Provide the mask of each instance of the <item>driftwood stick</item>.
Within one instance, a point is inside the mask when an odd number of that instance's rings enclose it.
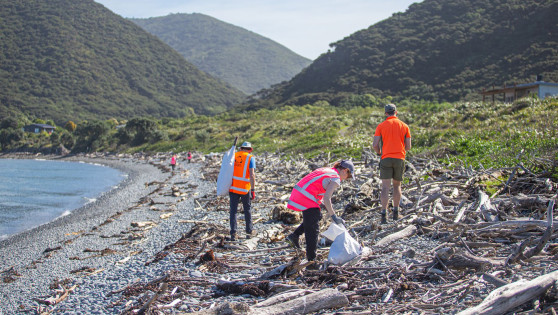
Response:
[[[376,243],[375,246],[386,246],[400,239],[406,238],[411,236],[415,234],[417,230],[416,226],[414,225],[409,225],[404,229],[400,231],[386,236]]]
[[[546,245],[551,238],[553,231],[553,214],[554,200],[550,200],[547,210],[547,224],[548,224],[547,228],[537,244],[537,245],[529,250],[524,254],[525,258],[530,258],[540,253]]]
[[[529,281],[523,279],[501,287],[491,292],[484,300],[481,304],[458,313],[458,315],[467,315],[480,314],[484,315],[495,314],[503,314],[514,308],[539,297],[551,287],[558,279],[558,271],[555,271],[548,274],[540,276]]]
[[[493,205],[491,204],[489,196],[481,190],[479,188],[478,192],[479,196],[479,203],[476,209],[476,211],[481,212],[486,221],[491,222],[493,222],[497,220],[491,212],[493,210],[495,210]]]
[[[140,310],[138,312],[139,315],[145,314],[151,304],[162,294],[167,290],[168,284],[167,282],[163,282],[160,287],[158,291],[150,298],[148,302],[144,304]]]
[[[462,218],[467,208],[465,206],[464,208],[465,201],[462,201],[459,205],[457,209],[458,212],[456,218],[454,219],[454,223],[458,223]]]
[[[496,286],[497,287],[501,287],[505,285],[509,284],[509,283],[494,276],[490,274],[484,273],[482,276],[483,279],[488,282]]]

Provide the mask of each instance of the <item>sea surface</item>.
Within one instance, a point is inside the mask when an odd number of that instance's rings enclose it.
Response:
[[[74,162],[43,160],[13,159],[0,159],[0,240],[17,233],[33,228],[69,214],[73,210],[81,207],[88,203],[95,201],[98,197],[114,188],[127,176],[118,170],[105,166],[80,162]]]

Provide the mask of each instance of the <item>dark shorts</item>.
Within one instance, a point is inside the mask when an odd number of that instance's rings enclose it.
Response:
[[[403,175],[405,168],[405,160],[401,159],[391,158],[385,158],[380,161],[380,179],[394,179],[398,181],[403,181]]]

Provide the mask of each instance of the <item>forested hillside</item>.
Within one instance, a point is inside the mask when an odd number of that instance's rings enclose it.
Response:
[[[117,118],[124,119],[139,116],[168,117],[181,117],[191,113],[212,114],[221,112],[242,101],[243,93],[208,75],[189,63],[169,46],[131,22],[119,16],[92,0],[5,0],[0,3],[0,115],[5,117],[13,112],[20,112],[62,123],[68,120]]]
[[[192,14],[172,14],[162,17],[156,17],[145,19],[130,19],[135,23],[162,40],[176,50],[188,60],[200,69],[226,82],[248,94],[252,94],[259,90],[290,79],[310,64],[310,60],[296,54],[287,48],[267,38],[242,28],[221,21],[206,15],[196,13]]]
[[[397,13],[387,19],[331,45],[331,51],[321,56],[292,80],[278,88],[261,92],[260,96],[265,98],[265,102],[257,102],[259,106],[278,103],[305,104],[320,100],[327,100],[333,103],[340,101],[340,93],[372,94],[377,97],[393,96],[401,98],[447,101],[479,99],[480,89],[506,84],[534,82],[537,74],[542,74],[545,81],[558,82],[558,0],[496,0],[492,1],[462,0],[451,1],[439,0],[427,0],[413,4],[405,13]]]

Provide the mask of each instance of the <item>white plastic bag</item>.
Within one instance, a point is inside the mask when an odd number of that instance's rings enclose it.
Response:
[[[344,226],[336,224],[335,222],[332,222],[326,231],[322,232],[321,234],[328,239],[333,242],[336,238],[339,235],[347,230]]]
[[[223,157],[221,166],[217,181],[217,196],[222,196],[227,195],[232,184],[232,181],[234,169],[235,151],[236,147],[234,144],[229,150],[229,151],[225,153]]]
[[[362,253],[362,247],[354,238],[350,236],[349,232],[345,230],[345,231],[338,235],[331,246],[330,251],[328,257],[328,262],[332,264],[338,265],[342,265],[348,262],[356,257]]]

